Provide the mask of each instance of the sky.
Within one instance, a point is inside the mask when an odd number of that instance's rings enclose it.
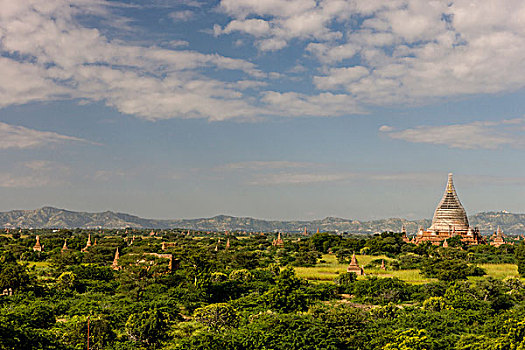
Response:
[[[364,220],[394,217],[413,219],[430,218],[444,191],[448,173],[453,172],[456,190],[469,215],[484,211],[525,212],[525,2],[518,0],[457,1],[399,0],[138,0],[116,1],[94,0],[0,0],[0,181],[1,211],[52,206],[72,210],[96,212],[110,210],[152,218],[197,218],[221,214],[271,219],[315,219],[330,216]]]

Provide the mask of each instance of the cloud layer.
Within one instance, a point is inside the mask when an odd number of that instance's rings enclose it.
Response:
[[[404,0],[386,1],[354,0],[350,1],[336,0],[309,1],[299,0],[272,0],[261,2],[254,0],[221,0],[220,8],[234,19],[222,28],[215,27],[216,36],[239,32],[253,37],[254,44],[260,51],[273,51],[282,49],[299,41],[306,46],[306,51],[320,62],[319,74],[313,77],[313,84],[321,91],[343,93],[365,105],[387,105],[403,103],[423,103],[431,99],[471,94],[487,94],[518,89],[525,85],[525,8],[525,3],[518,0],[472,2],[464,0],[446,1]]]
[[[59,134],[54,132],[40,131],[20,126],[17,126],[0,122],[0,149],[18,148],[20,149],[41,147],[42,146],[66,142],[90,142],[83,139]]]
[[[217,10],[207,9],[222,22],[200,29],[191,8],[204,5],[194,1],[180,2],[180,8],[165,13],[170,23],[187,25],[189,29],[208,31],[210,42],[214,35],[224,39],[242,35],[242,42],[252,43],[263,56],[279,55],[286,48],[306,74],[296,75],[291,68],[277,72],[257,66],[260,56],[228,57],[219,53],[202,53],[191,49],[193,43],[178,39],[164,46],[130,41],[128,36],[108,37],[107,23],[122,23],[120,31],[132,28],[133,20],[115,16],[113,2],[85,0],[16,1],[0,0],[0,107],[37,101],[68,99],[93,102],[100,101],[121,112],[150,120],[174,118],[205,118],[216,121],[232,119],[254,119],[271,116],[297,117],[304,116],[339,116],[366,112],[369,107],[427,103],[434,100],[476,94],[490,94],[516,90],[525,86],[525,4],[520,0],[485,1],[474,4],[467,0],[445,1],[407,0],[381,1],[359,0],[220,0]],[[276,84],[275,77],[285,82],[298,79],[302,85]]]
[[[215,120],[220,120],[257,114],[260,110],[245,101],[241,92],[202,74],[205,69],[239,71],[249,77],[264,76],[252,63],[215,54],[203,54],[189,50],[169,50],[154,46],[146,47],[108,39],[96,28],[88,28],[81,25],[77,18],[82,15],[112,17],[103,1],[83,0],[54,0],[44,2],[32,0],[18,2],[2,1],[0,15],[1,51],[5,54],[0,59],[0,107],[9,105],[66,98],[100,101],[125,113],[148,119],[204,117]]]
[[[414,143],[424,143],[440,145],[444,145],[452,148],[469,149],[496,149],[506,146],[511,146],[520,148],[525,146],[525,142],[523,138],[525,129],[525,119],[519,118],[517,119],[505,120],[498,122],[475,122],[464,124],[458,124],[438,126],[421,126],[414,128],[396,131],[394,128],[384,125],[380,127],[379,131],[386,134],[388,137]]]

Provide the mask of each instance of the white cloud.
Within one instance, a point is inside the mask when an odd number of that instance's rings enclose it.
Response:
[[[392,139],[397,139],[415,143],[426,143],[440,145],[445,145],[452,148],[469,149],[496,149],[505,146],[524,147],[523,132],[516,132],[516,124],[525,124],[525,119],[515,119],[498,122],[474,122],[466,124],[459,124],[439,126],[420,126],[415,128],[396,131],[392,128],[388,126],[382,126],[379,130]]]
[[[69,89],[58,85],[51,79],[45,78],[46,72],[44,68],[30,63],[21,63],[4,57],[0,57],[0,107],[3,107],[15,104],[21,104],[34,101],[41,101],[60,98],[63,94],[67,93]]]
[[[267,85],[267,83],[262,81],[248,80],[239,80],[239,81],[229,84],[231,86],[237,89],[242,90],[249,89],[253,89]]]
[[[322,93],[318,95],[306,95],[293,92],[282,93],[274,91],[266,91],[261,100],[268,104],[269,108],[276,114],[293,117],[302,116],[319,116],[328,117],[359,113],[366,113],[357,104],[353,98],[345,94]]]
[[[383,132],[387,132],[392,131],[395,129],[390,126],[386,125],[382,125],[379,129],[379,131]]]
[[[225,12],[231,15],[243,18],[251,14],[256,14],[262,16],[266,15],[277,16],[290,16],[297,13],[301,13],[315,8],[317,3],[313,0],[268,0],[264,1],[252,0],[222,0],[220,6]]]
[[[175,22],[186,21],[187,21],[193,18],[194,14],[194,12],[190,10],[184,10],[180,11],[176,11],[172,12],[167,16]]]
[[[205,118],[215,121],[234,119],[254,120],[260,117],[273,115],[296,116],[341,115],[358,111],[348,96],[329,94],[312,95],[284,94],[280,97],[271,91],[258,94],[266,79],[272,79],[281,76],[275,72],[262,72],[252,63],[246,60],[226,57],[216,54],[204,54],[190,50],[166,49],[155,46],[145,47],[107,38],[96,28],[85,28],[77,18],[85,14],[112,18],[103,1],[73,0],[56,0],[43,4],[36,0],[14,3],[5,0],[0,5],[4,11],[0,14],[1,52],[5,54],[0,59],[0,101],[0,107],[37,101],[46,101],[64,99],[77,99],[83,103],[99,101],[121,112],[150,120],[174,118]],[[239,19],[228,24],[222,32],[243,31],[255,35],[263,35],[269,25],[262,19]],[[233,70],[241,77],[233,82],[226,82],[206,76],[210,70]],[[273,51],[285,45],[287,41],[267,36],[260,44]],[[170,14],[177,19],[187,18],[190,12],[182,11]],[[187,45],[185,41],[175,41],[170,45],[175,48]],[[302,8],[299,2],[285,7]],[[303,31],[297,22],[293,30]],[[283,103],[288,98],[290,105]]]
[[[173,40],[168,43],[168,44],[170,47],[175,48],[186,46],[190,45],[189,44],[189,42],[182,40]]]
[[[317,58],[323,69],[312,79],[318,89],[332,91],[344,90],[362,105],[418,104],[452,96],[476,94],[489,94],[514,90],[525,87],[525,3],[519,0],[485,1],[474,3],[466,0],[446,1],[407,0],[381,1],[357,0],[353,1],[327,0],[314,1],[274,0],[261,2],[253,0],[221,0],[220,8],[233,19],[229,22],[262,20],[269,25],[266,30],[251,34],[249,28],[243,31],[253,36],[255,46],[264,51],[280,50],[290,45],[293,39],[298,39],[306,42],[306,52]],[[341,74],[359,64],[369,71],[369,75],[357,80],[354,74]]]
[[[322,63],[331,64],[339,62],[343,60],[351,58],[357,54],[359,49],[359,46],[353,43],[346,44],[334,46],[324,43],[309,43],[306,48],[306,51],[311,53],[317,57]]]
[[[153,45],[148,47],[105,36],[103,28],[83,26],[83,16],[100,17],[109,23],[115,16],[108,10],[114,3],[85,0],[18,1],[0,0],[0,107],[37,101],[75,99],[85,102],[101,102],[121,112],[152,120],[175,118],[206,118],[210,120],[255,119],[265,116],[337,116],[363,112],[369,105],[396,105],[419,104],[460,95],[487,94],[516,90],[525,86],[525,4],[518,0],[484,1],[473,6],[466,0],[453,1],[395,0],[386,2],[377,0],[220,0],[219,9],[229,17],[226,23],[213,27],[216,36],[243,32],[242,43],[251,42],[261,51],[277,51],[299,41],[295,48],[316,59],[319,69],[313,73],[313,86],[324,93],[303,94],[292,87],[287,91],[264,91],[263,87],[269,79],[286,78],[293,73],[263,72],[250,59],[238,59],[184,49],[188,42],[175,41],[163,48]],[[192,12],[184,8],[171,14],[176,20],[188,19]],[[197,5],[192,1],[186,1],[183,6]],[[225,77],[224,70],[233,73]],[[306,63],[299,58],[297,65]]]
[[[19,148],[31,148],[40,147],[52,144],[67,142],[90,142],[83,139],[70,136],[62,135],[57,133],[45,131],[40,131],[20,126],[17,126],[0,122],[0,149]]]
[[[244,32],[251,35],[258,37],[266,34],[270,31],[270,27],[268,22],[264,20],[260,19],[250,19],[246,20],[234,20],[229,23],[224,29],[217,34],[223,33],[225,34],[229,34],[235,31]]]
[[[202,75],[202,69],[236,70],[253,77],[266,77],[252,63],[215,54],[204,54],[187,50],[169,50],[156,47],[145,47],[127,44],[121,41],[112,41],[102,35],[97,29],[82,27],[75,17],[82,14],[110,16],[102,1],[76,0],[72,1],[56,0],[44,3],[34,0],[14,3],[10,1],[0,2],[0,30],[1,36],[0,49],[4,56],[0,58],[0,107],[34,101],[43,101],[67,98],[77,98],[86,101],[102,101],[122,112],[151,120],[179,117],[184,118],[198,117],[213,120],[222,120],[232,118],[249,118],[260,113],[260,109],[250,104],[239,89]]]
[[[267,39],[261,40],[258,44],[258,48],[262,50],[263,51],[275,51],[279,50],[283,48],[287,45],[287,42],[284,40],[276,38],[269,38]]]
[[[264,1],[248,0],[222,0],[219,7],[222,11],[235,18],[221,30],[214,32],[227,34],[232,31],[231,26],[234,30],[244,32],[261,38],[256,44],[261,51],[273,51],[282,49],[293,38],[309,39],[330,40],[341,38],[343,33],[330,29],[329,25],[332,20],[341,17],[350,10],[349,4],[339,0],[331,0],[318,3],[313,0],[268,0]],[[259,16],[260,18],[245,19],[249,15]],[[268,20],[262,20],[267,17],[271,18]]]
[[[329,72],[327,76],[320,76],[314,77],[314,83],[318,89],[327,90],[333,89],[337,89],[346,84],[357,81],[370,73],[367,68],[360,66],[354,66],[356,67],[333,68],[329,69]]]

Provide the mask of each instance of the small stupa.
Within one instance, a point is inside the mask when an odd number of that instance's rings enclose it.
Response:
[[[411,242],[407,235],[407,233],[405,225],[402,225],[401,234],[402,232],[402,239],[405,243],[409,243]]]
[[[359,266],[357,259],[354,252],[352,256],[351,261],[347,269],[347,272],[353,272],[357,274],[359,276],[364,275],[364,273],[363,268]]]
[[[273,246],[284,246],[284,242],[281,237],[281,233],[279,231],[278,234],[277,239],[274,239],[272,243]]]
[[[64,244],[61,250],[63,252],[67,251],[68,249],[67,243],[67,239],[65,239]]]
[[[81,249],[81,252],[87,252],[88,250],[92,245],[91,240],[91,234],[88,234],[88,239],[85,247]]]
[[[120,270],[121,268],[118,263],[119,258],[120,256],[119,252],[118,247],[117,247],[114,258],[112,265],[111,264],[112,269],[116,270]]]
[[[36,238],[36,242],[34,246],[33,247],[33,251],[36,251],[41,252],[43,250],[43,246],[41,245],[39,236],[37,234]]]
[[[498,226],[497,230],[494,235],[494,239],[490,242],[490,245],[492,245],[496,247],[507,244],[506,243],[504,237],[503,232],[499,226]]]

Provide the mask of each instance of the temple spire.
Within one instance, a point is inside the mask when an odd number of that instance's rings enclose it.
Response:
[[[88,239],[85,247],[80,250],[83,252],[87,252],[88,250],[91,246],[92,245],[91,240],[91,234],[88,234]]]
[[[119,270],[120,268],[118,261],[120,256],[119,251],[117,246],[114,258],[112,265],[112,268],[115,270]]]
[[[351,262],[350,265],[353,265],[358,266],[357,258],[356,257],[355,252],[353,252],[353,254],[351,258]]]
[[[67,241],[67,239],[65,239],[64,244],[61,250],[63,252],[68,250]]]
[[[455,192],[454,186],[453,183],[453,175],[454,174],[450,173],[448,175],[447,189],[447,193],[450,193]]]
[[[445,192],[435,211],[431,226],[429,230],[432,231],[439,231],[448,232],[450,227],[458,231],[468,231],[469,225],[465,209],[463,207],[458,197],[454,187],[452,173],[449,174]]]

